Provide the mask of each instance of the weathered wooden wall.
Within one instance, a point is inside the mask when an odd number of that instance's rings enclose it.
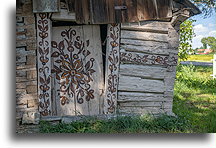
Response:
[[[23,4],[17,7],[16,14],[16,112],[16,116],[18,119],[22,118],[24,112],[33,111],[37,111],[38,107],[37,88],[37,81],[36,60],[36,41],[35,18],[33,13],[32,10],[32,4],[31,0],[26,0]]]
[[[98,24],[109,24],[108,41],[107,59],[106,60],[108,64],[106,76],[110,76],[110,79],[106,79],[106,87],[111,89],[105,96],[109,96],[107,101],[105,113],[113,113],[124,112],[129,113],[133,112],[138,113],[144,113],[148,112],[155,113],[160,113],[165,112],[172,115],[172,110],[173,92],[175,76],[175,68],[177,64],[177,58],[179,39],[177,31],[181,22],[190,16],[190,11],[176,2],[176,6],[171,10],[171,1],[161,0],[154,0],[154,5],[152,0],[133,0],[131,3],[125,0],[119,0],[114,2],[119,2],[114,5],[113,1],[105,0],[101,1],[97,0],[91,0],[90,6],[94,6],[89,13],[88,0],[76,0],[76,3],[72,0],[65,1],[61,0],[60,12],[48,16],[52,17],[43,17],[40,19],[49,19],[49,30],[51,33],[52,21],[72,21],[85,24],[89,23]],[[37,68],[44,67],[36,63],[36,56],[40,61],[40,56],[43,56],[38,49],[38,56],[35,48],[37,44],[36,35],[36,28],[42,32],[47,29],[45,26],[41,27],[39,21],[36,25],[36,16],[40,17],[40,15],[33,14],[32,0],[25,0],[25,2],[18,5],[17,10],[16,30],[17,34],[16,47],[16,100],[17,118],[22,118],[24,113],[27,112],[38,112],[39,100],[38,92],[45,92],[38,89],[38,81],[40,81],[40,73],[37,74]],[[127,5],[128,11],[120,10],[116,10],[115,14],[110,10],[104,4],[111,6],[122,6]],[[141,21],[140,23],[125,23],[121,25],[121,29],[119,29],[119,25],[115,26],[111,22],[128,22]],[[31,116],[34,118],[37,115],[31,113],[24,116],[27,118]],[[161,8],[164,1],[168,2],[167,7]],[[120,54],[118,51],[118,42],[120,39]],[[101,2],[104,7],[98,7]],[[155,21],[142,21],[152,19]],[[132,7],[135,2],[137,7]],[[107,12],[98,11],[102,9]],[[76,16],[74,12],[80,13]],[[155,7],[152,10],[150,6]],[[38,37],[38,46],[40,42]],[[115,69],[113,72],[112,65]],[[48,42],[50,42],[51,34]],[[40,32],[37,33],[40,37]],[[193,14],[198,13],[194,11]],[[95,17],[90,18],[91,15]],[[146,4],[144,7],[144,1]],[[143,10],[141,6],[145,8]],[[113,82],[111,83],[111,77]],[[48,15],[48,13],[43,14]]]
[[[175,76],[175,66],[177,65],[178,41],[178,34],[172,27],[170,22],[154,21],[146,21],[144,22],[136,23],[122,24],[121,28],[120,55],[119,85],[118,88],[118,98],[117,103],[119,112],[130,113],[130,112],[139,113],[165,113],[172,114],[172,110],[173,92]]]

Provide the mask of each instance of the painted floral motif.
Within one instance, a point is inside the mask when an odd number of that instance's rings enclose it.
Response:
[[[39,58],[38,62],[39,62],[38,66],[39,72],[38,71],[39,83],[39,110],[42,116],[46,116],[51,114],[50,103],[50,80],[50,72],[49,65],[50,61],[49,57],[50,49],[49,39],[49,34],[48,32],[50,28],[49,29],[49,25],[48,14],[44,13],[39,13],[41,14],[38,14],[37,26],[38,32],[38,56]]]
[[[110,33],[108,42],[110,51],[109,50],[108,57],[108,78],[107,87],[106,104],[105,113],[115,113],[116,109],[117,95],[118,75],[119,63],[119,32],[120,34],[119,24],[113,24],[107,29],[109,29],[109,33]]]
[[[85,101],[89,101],[94,98],[94,91],[91,87],[90,82],[93,81],[92,74],[96,72],[93,68],[95,59],[91,57],[88,61],[87,57],[92,53],[86,48],[89,46],[89,40],[88,40],[84,42],[82,41],[80,36],[76,34],[78,33],[74,30],[70,28],[70,29],[61,32],[61,36],[63,37],[63,40],[58,43],[55,41],[51,41],[51,45],[54,50],[54,51],[51,56],[54,60],[53,66],[52,73],[55,73],[55,76],[58,81],[60,85],[59,91],[61,104],[63,106],[70,103],[70,102],[69,98],[73,98],[75,104],[77,103],[81,104]]]
[[[153,55],[145,55],[143,54],[142,56],[138,54],[131,53],[127,53],[123,52],[120,55],[120,60],[123,62],[134,62],[142,64],[149,64],[153,65],[151,64],[159,65],[172,66],[177,65],[177,57],[175,56],[161,56],[157,55],[159,56]]]

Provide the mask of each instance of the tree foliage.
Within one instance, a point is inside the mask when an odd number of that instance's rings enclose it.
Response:
[[[202,14],[205,16],[203,17],[207,17],[211,15],[215,10],[216,13],[216,0],[190,0],[198,7],[199,7],[202,12]]]
[[[180,26],[180,40],[179,51],[178,55],[181,60],[186,60],[188,57],[188,53],[191,52],[189,53],[193,52],[192,45],[191,46],[192,40],[195,35],[193,28],[193,22],[196,20],[192,20],[191,19],[184,21]]]
[[[205,37],[201,39],[201,41],[203,45],[203,46],[206,50],[207,46],[211,47],[209,48],[213,50],[214,53],[216,50],[216,38],[214,37]]]

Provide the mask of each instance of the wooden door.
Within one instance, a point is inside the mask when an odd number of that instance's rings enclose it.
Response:
[[[52,40],[51,44],[52,48],[52,55],[51,53],[52,61],[52,99],[53,109],[56,115],[60,116],[65,115],[95,115],[101,113],[101,93],[104,85],[103,82],[103,73],[102,54],[100,34],[100,29],[99,25],[84,25],[82,26],[73,26],[53,27],[52,34]]]

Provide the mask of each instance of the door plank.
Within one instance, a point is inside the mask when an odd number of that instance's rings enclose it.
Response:
[[[55,75],[54,79],[56,79],[55,87],[55,91],[58,92],[55,99],[56,99],[57,115],[61,116],[66,115],[94,115],[99,114],[100,88],[99,82],[103,82],[102,71],[102,52],[100,44],[100,30],[98,25],[86,25],[84,26],[75,26],[53,27],[52,56],[53,60],[52,71]]]

